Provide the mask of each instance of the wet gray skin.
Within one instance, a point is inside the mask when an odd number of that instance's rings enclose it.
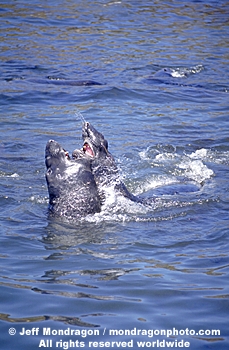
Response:
[[[63,149],[59,143],[53,140],[49,140],[46,146],[45,155],[45,161],[47,169],[46,174],[46,178],[49,195],[49,206],[50,212],[54,215],[70,218],[76,218],[99,212],[101,209],[101,202],[96,183],[95,182],[94,177],[91,171],[91,160],[87,157],[71,160],[68,153]]]
[[[91,167],[96,183],[101,192],[104,187],[113,186],[115,191],[128,198],[133,201],[141,201],[141,199],[131,194],[123,183],[120,178],[118,169],[113,156],[109,153],[108,148],[108,143],[104,136],[99,132],[88,122],[83,123],[82,133],[83,141],[84,141],[82,150],[75,150],[72,155],[75,160],[81,157],[91,159]]]

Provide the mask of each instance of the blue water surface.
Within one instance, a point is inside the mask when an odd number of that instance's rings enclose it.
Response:
[[[229,181],[229,82],[229,4],[224,1],[118,1],[112,0],[90,1],[2,1],[0,5],[0,72],[0,125],[0,199],[1,206],[0,219],[0,317],[1,349],[83,348],[170,348],[165,341],[174,341],[173,347],[184,347],[186,341],[190,349],[228,349],[229,273],[228,239]],[[80,113],[108,138],[110,152],[114,155],[122,178],[129,190],[136,195],[155,196],[154,206],[149,207],[120,198],[111,192],[100,213],[75,221],[65,221],[48,218],[48,193],[45,178],[44,150],[48,139],[54,139],[70,152],[82,146]],[[173,330],[165,335],[162,330]]]

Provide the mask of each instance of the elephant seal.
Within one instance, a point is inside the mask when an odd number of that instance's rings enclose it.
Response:
[[[97,185],[99,190],[104,192],[104,188],[112,187],[116,193],[121,195],[133,201],[139,202],[143,201],[142,200],[130,193],[120,178],[118,169],[114,159],[110,152],[108,150],[108,142],[101,133],[94,128],[91,123],[87,122],[83,122],[82,132],[83,142],[83,147],[80,151],[78,150],[73,151],[72,155],[73,159],[84,158],[91,159],[91,169],[95,179]]]
[[[74,150],[72,155],[73,159],[91,159],[91,170],[100,193],[103,194],[103,200],[106,199],[106,188],[113,189],[115,193],[125,197],[135,202],[143,204],[143,205],[152,207],[157,199],[158,197],[158,191],[148,191],[140,196],[136,196],[129,192],[125,185],[121,180],[117,166],[113,157],[108,150],[108,142],[103,135],[99,132],[88,122],[84,121],[82,129],[83,145],[82,150]],[[199,190],[199,188],[187,179],[182,179],[180,184],[173,184],[163,187],[160,193],[162,195],[169,195],[190,192],[195,192]]]
[[[49,195],[49,205],[50,213],[54,215],[69,218],[76,218],[100,212],[101,208],[101,201],[94,177],[91,171],[90,160],[88,157],[80,158],[72,160],[67,152],[62,147],[59,143],[53,140],[49,140],[46,146],[45,155],[45,161],[47,169],[46,174],[46,178]]]

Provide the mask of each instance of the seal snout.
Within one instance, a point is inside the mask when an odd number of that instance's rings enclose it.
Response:
[[[46,148],[46,152],[45,150],[46,157],[56,157],[64,155],[64,158],[68,158],[66,159],[70,160],[69,152],[62,148],[60,144],[54,140],[52,139],[50,139],[47,143]]]

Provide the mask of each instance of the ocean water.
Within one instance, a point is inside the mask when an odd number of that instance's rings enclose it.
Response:
[[[0,317],[1,349],[84,348],[152,348],[229,349],[228,319],[229,305],[229,241],[228,236],[229,184],[229,28],[228,23],[229,3],[224,1],[82,1],[9,1],[2,0],[0,6],[1,23],[0,28],[0,123],[0,204]],[[110,151],[116,159],[123,180],[130,191],[136,195],[155,198],[152,206],[144,206],[119,197],[111,191],[100,213],[75,221],[66,221],[48,218],[48,193],[45,178],[44,150],[48,139],[54,139],[70,152],[82,146],[80,113],[107,137]]]

